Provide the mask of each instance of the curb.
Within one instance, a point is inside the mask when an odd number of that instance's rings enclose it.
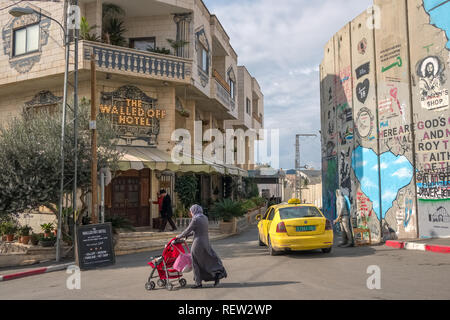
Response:
[[[5,275],[0,275],[0,282],[3,281],[13,280],[16,279],[30,276],[42,274],[56,271],[60,271],[63,270],[72,265],[76,262],[72,262],[70,263],[66,263],[66,264],[50,266],[27,271],[17,273]]]
[[[425,251],[429,252],[446,254],[450,254],[450,246],[429,245],[425,244],[411,242],[395,241],[386,241],[385,245],[396,249],[412,250],[419,251]]]

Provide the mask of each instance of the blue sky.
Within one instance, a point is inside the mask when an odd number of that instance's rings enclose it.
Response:
[[[289,169],[295,167],[295,135],[299,133],[315,133],[319,135],[320,125],[320,97],[319,66],[322,60],[324,47],[328,40],[347,23],[364,11],[372,4],[373,0],[211,0],[203,0],[212,14],[216,14],[230,37],[232,45],[239,57],[238,65],[245,65],[252,75],[256,77],[265,96],[265,128],[270,129],[280,129],[280,168]],[[321,168],[321,153],[320,138],[312,139],[303,137],[301,149],[302,166],[309,165],[317,169]]]

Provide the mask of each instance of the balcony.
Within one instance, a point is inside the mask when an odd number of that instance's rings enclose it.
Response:
[[[233,116],[233,118],[238,118],[238,110],[235,102],[232,98],[230,92],[230,87],[220,74],[215,70],[213,70],[213,76],[214,80],[211,87],[211,97],[219,102],[226,108],[229,114]]]
[[[179,83],[190,84],[191,80],[192,60],[181,58],[175,56],[159,54],[148,52],[96,42],[82,41],[80,44],[80,52],[83,52],[84,68],[90,68],[86,65],[91,61],[91,54],[94,54],[97,68],[99,72],[115,73],[156,80],[170,81]]]
[[[262,114],[259,114],[253,113],[253,128],[257,130],[263,128],[263,118]]]

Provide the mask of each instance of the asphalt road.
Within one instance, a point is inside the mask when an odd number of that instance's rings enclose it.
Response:
[[[96,299],[169,300],[273,300],[372,299],[450,299],[450,255],[411,251],[396,250],[386,247],[334,248],[332,254],[324,254],[319,251],[284,254],[273,257],[268,255],[267,248],[258,246],[255,226],[240,235],[214,242],[213,247],[222,259],[228,273],[228,278],[223,280],[218,288],[213,288],[209,282],[204,289],[195,290],[188,288],[193,284],[192,273],[185,275],[189,285],[185,288],[177,288],[172,293],[163,288],[147,293],[144,286],[151,269],[147,264],[148,258],[162,252],[154,252],[118,257],[116,265],[108,268],[81,273],[81,290],[67,290],[66,281],[70,275],[63,271],[4,282],[0,284],[0,299]],[[378,266],[381,273],[381,289],[368,290],[367,281],[372,274],[367,273],[368,266]]]

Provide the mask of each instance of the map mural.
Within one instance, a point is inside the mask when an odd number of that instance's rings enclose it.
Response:
[[[387,212],[392,208],[393,204],[397,197],[400,190],[407,186],[411,183],[413,176],[413,167],[405,156],[395,156],[392,152],[387,152],[380,155],[381,190],[381,208],[380,206],[379,191],[380,189],[378,184],[379,176],[378,156],[373,150],[359,147],[354,152],[352,166],[356,176],[360,183],[363,192],[373,204],[373,208],[379,220],[385,217]]]
[[[430,16],[430,23],[436,27],[445,31],[448,41],[446,45],[447,49],[450,49],[450,2],[446,0],[424,0],[423,2],[425,10]]]

